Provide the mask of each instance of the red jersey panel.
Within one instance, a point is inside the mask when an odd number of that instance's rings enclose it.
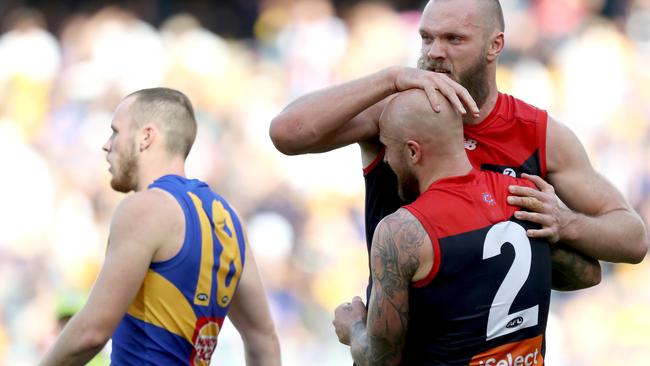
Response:
[[[464,125],[465,147],[468,157],[475,168],[482,170],[489,170],[513,176],[520,177],[522,173],[538,175],[544,178],[546,174],[546,138],[547,112],[537,108],[509,95],[499,93],[494,109],[479,125]]]
[[[471,163],[476,169],[492,171],[518,177],[523,173],[538,175],[544,178],[546,174],[546,137],[547,113],[509,95],[499,93],[495,106],[490,114],[479,125],[464,125],[465,148]],[[383,161],[384,149],[381,150],[376,159],[364,169],[365,193],[365,218],[366,240],[369,253],[376,226],[383,218],[408,202],[400,201],[397,190],[397,178],[388,165]],[[371,284],[370,276],[367,293],[369,299]]]
[[[513,215],[517,208],[506,203],[507,187],[512,184],[532,186],[531,182],[492,172],[481,172],[475,169],[467,175],[442,179],[433,183],[415,202],[404,207],[420,221],[431,239],[434,253],[434,264],[429,276],[413,285],[409,292],[409,326],[402,364],[407,365],[470,365],[527,364],[544,365],[544,336],[551,292],[551,272],[550,249],[547,241],[527,238],[526,229],[537,228],[533,223],[516,220]]]

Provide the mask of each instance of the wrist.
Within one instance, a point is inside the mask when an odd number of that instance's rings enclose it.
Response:
[[[366,332],[366,324],[364,320],[359,320],[350,325],[350,349],[352,357],[356,365],[363,366],[368,364],[368,359],[369,345],[367,341]]]
[[[400,70],[400,66],[392,66],[384,69],[384,77],[386,81],[387,89],[390,92],[389,95],[399,92],[399,88],[397,86],[398,75]]]
[[[359,319],[351,324],[349,328],[349,329],[350,338],[351,344],[354,339],[356,339],[364,335],[366,331],[366,324],[364,320],[363,319]]]
[[[560,229],[559,234],[559,240],[566,243],[572,243],[576,241],[579,236],[579,222],[582,215],[569,209],[563,211],[563,213],[560,218],[560,222],[559,225]]]

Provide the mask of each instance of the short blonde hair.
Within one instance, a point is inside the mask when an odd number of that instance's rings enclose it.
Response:
[[[168,88],[159,87],[139,90],[128,95],[125,99],[132,96],[136,98],[129,111],[132,118],[132,131],[143,126],[149,122],[155,123],[166,136],[166,148],[170,154],[177,154],[186,159],[196,138],[197,128],[193,107],[187,96],[180,91]]]

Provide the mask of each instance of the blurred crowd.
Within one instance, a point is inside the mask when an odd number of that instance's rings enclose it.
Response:
[[[203,179],[232,203],[244,220],[266,286],[286,365],[351,365],[348,349],[338,343],[331,323],[336,305],[364,292],[368,274],[363,225],[363,178],[358,148],[354,146],[319,155],[288,157],[277,152],[268,138],[269,121],[289,102],[304,93],[397,64],[415,66],[419,50],[418,9],[391,2],[356,1],[344,8],[329,0],[269,0],[246,2],[245,13],[232,15],[251,20],[247,32],[230,32],[202,24],[202,14],[174,13],[156,22],[134,10],[116,5],[63,14],[54,30],[46,21],[47,9],[12,7],[3,13],[0,47],[0,284],[0,365],[33,365],[54,341],[61,320],[79,309],[102,264],[110,218],[122,195],[111,191],[102,145],[110,134],[111,114],[122,97],[137,89],[161,85],[185,91],[194,104],[200,133],[188,160],[188,175]],[[506,46],[497,75],[500,89],[548,111],[573,128],[587,149],[594,166],[623,192],[648,223],[650,208],[650,0],[502,0],[506,21]],[[547,337],[547,362],[551,365],[647,365],[650,353],[650,265],[647,260],[636,266],[605,264],[603,282],[595,288],[572,293],[554,293]],[[231,324],[223,329],[213,364],[244,365],[242,346]]]

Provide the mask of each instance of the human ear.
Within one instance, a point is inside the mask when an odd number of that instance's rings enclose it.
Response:
[[[409,155],[408,156],[412,164],[417,164],[421,159],[421,153],[422,155],[421,147],[417,141],[413,140],[408,140],[406,143],[406,148]]]
[[[505,41],[503,32],[499,32],[491,36],[488,47],[486,56],[488,62],[492,62],[496,60],[503,49]]]
[[[143,127],[142,132],[142,137],[140,143],[140,151],[143,151],[147,149],[152,144],[156,134],[156,130],[152,124],[148,124]]]

